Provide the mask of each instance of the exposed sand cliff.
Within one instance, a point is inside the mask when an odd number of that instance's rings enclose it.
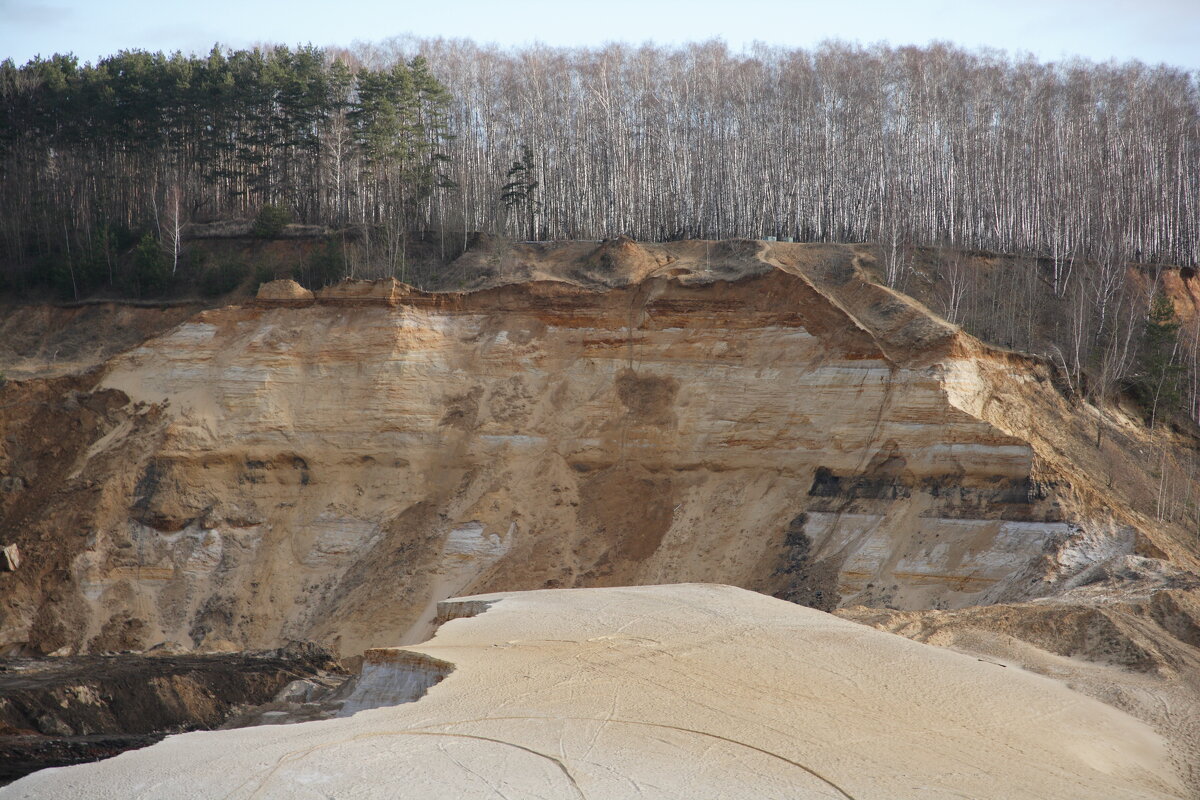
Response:
[[[460,292],[424,293],[391,281],[344,283],[313,294],[288,281],[267,284],[254,303],[205,311],[111,307],[15,311],[1,323],[0,365],[13,379],[0,386],[0,532],[22,552],[21,569],[0,575],[0,650],[10,654],[112,652],[168,643],[206,651],[274,647],[296,639],[314,639],[346,654],[424,640],[434,627],[438,601],[465,593],[689,582],[734,584],[1064,682],[1147,723],[1170,743],[1168,757],[1191,792],[1200,791],[1200,579],[1195,442],[1070,397],[1050,364],[984,345],[874,280],[869,247],[744,242],[645,244],[616,242],[532,244],[468,253],[455,268],[474,277]],[[425,689],[444,673],[425,669],[346,707],[363,708]],[[1197,288],[1185,280],[1174,295],[1186,307]]]
[[[529,246],[510,254],[506,274],[468,292],[426,294],[392,282],[343,284],[311,295],[286,284],[267,285],[257,304],[205,311],[88,373],[6,386],[3,512],[31,566],[5,579],[0,646],[46,652],[141,648],[166,640],[208,649],[275,646],[290,639],[316,639],[347,652],[424,638],[438,599],[470,591],[697,581],[732,583],[825,609],[846,605],[945,609],[1052,594],[1093,564],[1138,553],[1192,569],[1194,549],[1179,526],[1160,524],[1120,496],[1148,473],[1127,441],[1108,444],[1130,461],[1129,476],[1114,490],[1088,462],[1111,462],[1111,452],[1086,453],[1092,422],[1058,392],[1046,365],[982,345],[869,278],[866,252],[852,247],[737,242],[642,245],[621,241]]]

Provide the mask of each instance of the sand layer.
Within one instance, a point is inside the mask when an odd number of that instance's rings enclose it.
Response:
[[[64,654],[147,648],[164,642],[206,650],[272,647],[312,639],[346,654],[427,637],[437,600],[468,592],[696,581],[738,585],[814,607],[959,608],[1051,594],[1092,565],[1137,554],[1195,567],[1184,524],[1153,519],[1119,494],[1145,499],[1163,493],[1157,474],[1185,474],[1139,456],[1145,437],[1135,425],[1097,450],[1090,412],[1062,397],[1046,364],[982,346],[914,302],[872,282],[870,255],[864,248],[756,242],[641,244],[624,241],[519,247],[521,270],[468,292],[424,293],[391,281],[343,283],[310,296],[287,282],[269,284],[255,303],[201,312],[84,375],[36,379],[0,388],[0,523],[28,557],[21,572],[0,576],[0,652]],[[1120,483],[1104,482],[1109,467],[1123,471]]]

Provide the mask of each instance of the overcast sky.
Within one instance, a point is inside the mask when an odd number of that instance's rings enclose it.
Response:
[[[238,48],[257,43],[348,45],[355,41],[377,41],[396,35],[462,37],[508,45],[538,41],[553,45],[593,45],[611,41],[667,43],[722,38],[735,48],[756,40],[781,45],[808,47],[826,39],[903,44],[948,40],[967,47],[988,46],[1015,52],[1032,52],[1044,61],[1077,55],[1097,60],[1130,59],[1200,69],[1200,0],[1008,0],[1004,2],[973,2],[969,0],[707,0],[609,0],[597,3],[562,0],[288,0],[0,0],[0,57],[23,63],[34,56],[70,51],[88,62],[125,48],[206,53],[215,42]]]

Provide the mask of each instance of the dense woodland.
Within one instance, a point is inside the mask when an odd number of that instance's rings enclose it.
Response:
[[[264,236],[288,220],[354,232],[356,260],[346,261],[344,247],[309,275],[406,274],[412,236],[483,231],[525,239],[604,238],[626,233],[638,239],[769,237],[877,244],[884,280],[902,288],[920,274],[913,253],[918,246],[943,245],[1015,255],[1010,269],[973,275],[952,259],[935,266],[939,311],[1004,344],[1045,353],[1088,394],[1123,386],[1157,398],[1178,383],[1183,405],[1198,413],[1200,370],[1193,370],[1196,337],[1155,308],[1156,275],[1131,280],[1130,262],[1195,266],[1200,258],[1200,75],[1165,66],[1069,61],[1054,63],[944,45],[898,48],[830,43],[811,51],[762,47],[735,53],[717,41],[670,48],[613,44],[600,49],[498,49],[460,40],[397,40],[349,49],[266,47],[193,56],[127,51],[87,65],[68,55],[0,65],[0,279],[10,288],[45,286],[73,297],[97,290],[154,293],[188,270],[186,224],[231,218],[258,219]]]

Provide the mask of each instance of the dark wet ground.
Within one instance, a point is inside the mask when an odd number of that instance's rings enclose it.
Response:
[[[103,759],[160,741],[166,734],[217,727],[241,710],[270,701],[279,691],[293,681],[344,670],[326,650],[308,644],[268,651],[215,654],[158,655],[128,654],[0,661],[0,784],[8,783],[36,770]]]

